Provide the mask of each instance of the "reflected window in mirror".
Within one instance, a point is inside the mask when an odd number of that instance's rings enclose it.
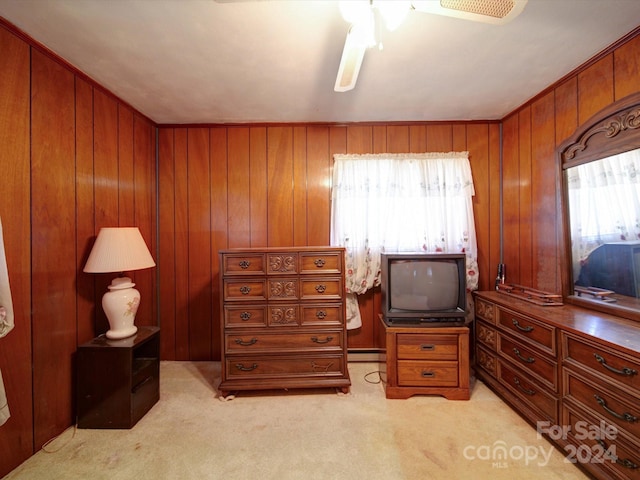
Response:
[[[568,302],[640,321],[640,92],[614,104],[595,116],[577,131],[559,150],[563,183],[560,189],[562,196],[560,203],[563,220],[563,295]]]

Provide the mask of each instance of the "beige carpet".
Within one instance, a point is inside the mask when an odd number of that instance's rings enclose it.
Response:
[[[450,401],[440,397],[419,396],[404,400],[387,400],[378,377],[378,363],[349,363],[353,387],[347,396],[330,390],[285,392],[242,393],[232,400],[222,401],[217,396],[216,386],[219,381],[219,362],[161,362],[161,400],[132,430],[103,430],[69,429],[5,478],[10,479],[106,479],[113,480],[176,479],[187,480],[226,479],[322,480],[331,479],[401,480],[408,479],[585,479],[584,475],[545,440],[536,438],[536,432],[480,382],[474,384],[471,401]],[[500,448],[508,454],[501,460],[491,458]]]

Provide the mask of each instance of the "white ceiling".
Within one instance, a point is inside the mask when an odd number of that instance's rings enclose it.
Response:
[[[506,25],[491,25],[412,11],[398,31],[383,34],[384,50],[367,50],[355,90],[337,94],[333,89],[343,46],[349,25],[341,18],[336,1],[279,0],[222,2],[214,0],[0,0],[0,15],[12,23],[157,123],[327,122],[465,120],[489,120],[501,118],[629,32],[640,24],[640,0],[529,0],[522,14]]]

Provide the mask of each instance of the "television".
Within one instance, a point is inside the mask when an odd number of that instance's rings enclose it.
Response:
[[[466,257],[464,253],[403,253],[382,253],[381,258],[381,307],[383,319],[387,325],[406,325],[461,324],[465,322],[466,306]]]

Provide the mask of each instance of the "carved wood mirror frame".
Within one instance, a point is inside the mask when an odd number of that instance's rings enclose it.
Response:
[[[559,210],[561,217],[561,236],[560,253],[563,297],[566,303],[576,304],[590,309],[619,316],[640,322],[640,299],[637,305],[626,306],[615,303],[608,303],[575,295],[571,251],[571,240],[570,236],[567,173],[568,168],[632,150],[640,148],[640,91],[613,103],[592,117],[576,130],[574,134],[557,148],[559,170],[558,178],[560,184],[557,189]]]

